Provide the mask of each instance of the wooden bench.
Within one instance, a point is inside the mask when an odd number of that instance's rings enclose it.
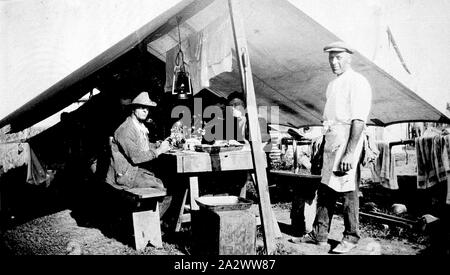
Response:
[[[132,189],[123,190],[123,195],[133,203],[132,210],[132,217],[135,245],[136,250],[143,250],[149,243],[155,247],[160,248],[162,247],[161,227],[160,222],[159,202],[167,193],[164,191],[152,188],[134,188]]]

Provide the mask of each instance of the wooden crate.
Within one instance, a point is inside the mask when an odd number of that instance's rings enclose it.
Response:
[[[218,211],[216,212],[205,209],[201,209],[192,214],[192,226],[194,238],[193,248],[196,255],[256,255],[256,216],[248,210]]]

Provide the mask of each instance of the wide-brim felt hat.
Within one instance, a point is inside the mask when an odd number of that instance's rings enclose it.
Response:
[[[342,41],[337,41],[329,44],[324,47],[324,52],[347,52],[351,54],[355,53],[354,52],[354,49],[344,42]]]
[[[157,105],[157,103],[151,100],[147,92],[142,92],[131,101],[130,105],[134,105],[150,107],[156,107]]]

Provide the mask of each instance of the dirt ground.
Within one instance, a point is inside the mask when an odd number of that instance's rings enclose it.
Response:
[[[69,208],[56,213],[37,218],[22,224],[14,226],[2,232],[1,253],[8,255],[124,255],[190,255],[191,251],[189,224],[183,227],[182,232],[163,235],[163,249],[158,249],[149,246],[143,251],[138,252],[133,249],[131,239],[126,240],[110,235],[107,230],[78,224],[74,214]],[[362,220],[361,225],[362,238],[357,247],[348,254],[355,255],[415,255],[420,254],[427,248],[427,237],[417,233],[400,228],[383,226]],[[277,249],[275,254],[282,255],[328,255],[331,246],[336,245],[342,237],[343,227],[343,218],[337,214],[333,219],[329,242],[330,246],[326,247],[320,247],[310,244],[293,244],[287,240],[293,236],[289,231],[290,223],[290,203],[274,204],[274,211],[282,233],[282,238],[276,239]],[[260,229],[257,240],[257,252],[261,253],[263,245]],[[257,214],[258,209],[255,204],[251,210]]]
[[[411,235],[413,232],[404,231],[405,229],[392,226],[382,225],[365,220],[361,220],[361,238],[357,247],[348,253],[348,255],[417,255],[422,253],[426,248],[426,236],[415,240]],[[321,247],[311,244],[293,244],[287,240],[293,236],[284,233],[282,238],[278,239],[280,254],[311,255],[331,255],[330,250],[339,243],[343,236],[344,226],[342,215],[335,215],[333,219],[329,239],[329,246]],[[279,223],[283,223],[287,226],[290,222],[289,215],[289,211],[276,207],[275,212]]]

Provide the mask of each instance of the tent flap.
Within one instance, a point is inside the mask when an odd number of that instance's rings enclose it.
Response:
[[[277,106],[279,110],[278,123],[285,125],[305,126],[321,124],[322,114],[326,99],[325,94],[327,84],[334,77],[329,67],[327,55],[322,51],[323,46],[339,38],[287,1],[273,0],[246,0],[240,2],[244,20],[258,106]],[[0,127],[11,123],[14,129],[19,130],[32,125],[61,109],[67,104],[87,92],[73,89],[78,82],[87,79],[97,71],[138,44],[165,62],[166,54],[176,45],[178,36],[175,22],[177,17],[183,18],[180,25],[183,42],[207,28],[217,19],[228,15],[227,0],[211,0],[209,1],[184,1],[153,20],[93,60],[5,118],[0,121]],[[450,122],[449,118],[362,55],[356,51],[353,60],[353,68],[367,77],[373,89],[373,105],[369,119],[370,124],[385,126],[395,123],[413,121],[421,121]],[[238,71],[234,57],[231,72],[225,71],[209,79],[209,89],[225,96],[235,90],[241,90]]]

